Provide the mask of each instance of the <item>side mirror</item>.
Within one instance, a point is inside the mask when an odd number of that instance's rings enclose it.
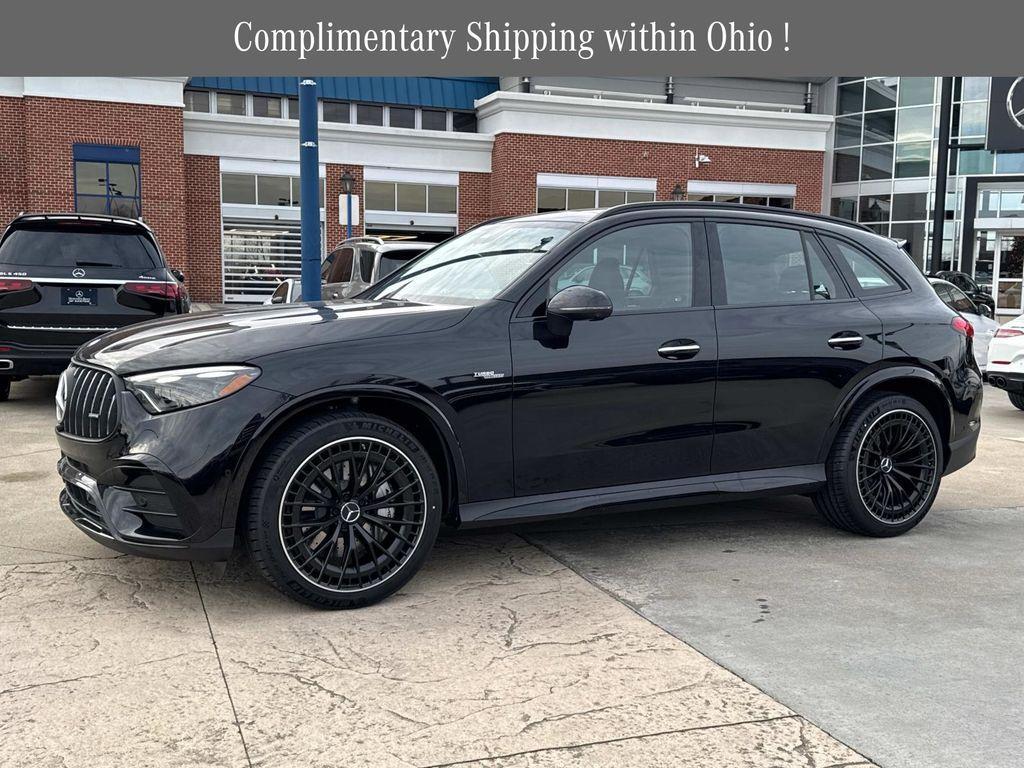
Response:
[[[181,270],[177,269],[171,269],[171,274],[180,282],[185,283],[185,275]]]
[[[612,301],[605,292],[586,286],[576,285],[568,287],[557,293],[548,301],[546,311],[548,326],[552,333],[559,335],[568,335],[574,321],[595,321],[605,319],[613,313]]]

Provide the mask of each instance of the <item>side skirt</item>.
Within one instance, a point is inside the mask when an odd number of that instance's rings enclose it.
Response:
[[[591,513],[623,506],[674,500],[695,502],[730,499],[742,495],[758,496],[785,493],[804,493],[816,490],[825,483],[824,464],[816,464],[734,473],[702,476],[670,480],[483,501],[459,505],[462,526],[473,527],[531,519],[558,517],[581,512]]]

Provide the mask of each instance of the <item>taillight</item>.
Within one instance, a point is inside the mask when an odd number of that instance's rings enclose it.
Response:
[[[1024,331],[1016,328],[1008,328],[1004,327],[997,330],[993,338],[1012,338],[1024,336]]]
[[[127,292],[139,295],[159,297],[167,299],[176,299],[182,297],[181,284],[174,282],[129,282],[123,285],[122,289]]]
[[[27,290],[33,287],[33,280],[18,278],[0,278],[0,294],[8,293]]]
[[[974,337],[974,328],[972,324],[963,317],[958,315],[952,319],[950,325],[956,332],[960,333],[970,339]]]

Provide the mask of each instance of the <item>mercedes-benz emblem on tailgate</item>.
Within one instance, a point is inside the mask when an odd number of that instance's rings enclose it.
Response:
[[[76,278],[81,278],[85,277],[85,269],[77,268],[72,271],[72,276]]]
[[[1012,122],[1019,128],[1024,130],[1024,77],[1018,77],[1011,85],[1007,94],[1007,112]]]

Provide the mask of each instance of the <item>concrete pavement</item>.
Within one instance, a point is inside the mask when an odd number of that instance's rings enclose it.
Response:
[[[240,557],[221,576],[213,568],[124,557],[88,541],[57,510],[51,380],[15,383],[12,399],[0,412],[0,765],[515,766],[864,766],[902,750],[922,765],[964,765],[960,751],[934,752],[917,732],[951,725],[939,707],[908,718],[926,689],[971,694],[953,673],[929,682],[957,641],[964,677],[982,681],[963,722],[989,720],[972,742],[989,746],[989,765],[1003,765],[998,730],[1020,720],[1009,659],[1011,621],[1019,621],[1019,574],[1003,565],[1018,533],[1012,511],[961,513],[963,500],[991,497],[993,479],[1001,477],[1005,506],[1021,506],[1003,472],[986,468],[982,478],[949,483],[921,533],[883,544],[836,534],[820,525],[800,498],[621,517],[445,537],[421,574],[388,602],[360,611],[329,613],[298,607],[267,587]],[[1005,439],[987,431],[984,449],[994,462],[1023,449],[1009,420]],[[990,581],[1007,578],[1001,609]],[[912,589],[923,577],[934,581],[934,590]],[[887,601],[890,607],[872,623],[871,612]],[[993,665],[988,675],[975,675],[985,659]],[[880,699],[888,708],[862,717]],[[912,645],[924,635],[929,655]],[[957,758],[933,763],[937,753]]]

